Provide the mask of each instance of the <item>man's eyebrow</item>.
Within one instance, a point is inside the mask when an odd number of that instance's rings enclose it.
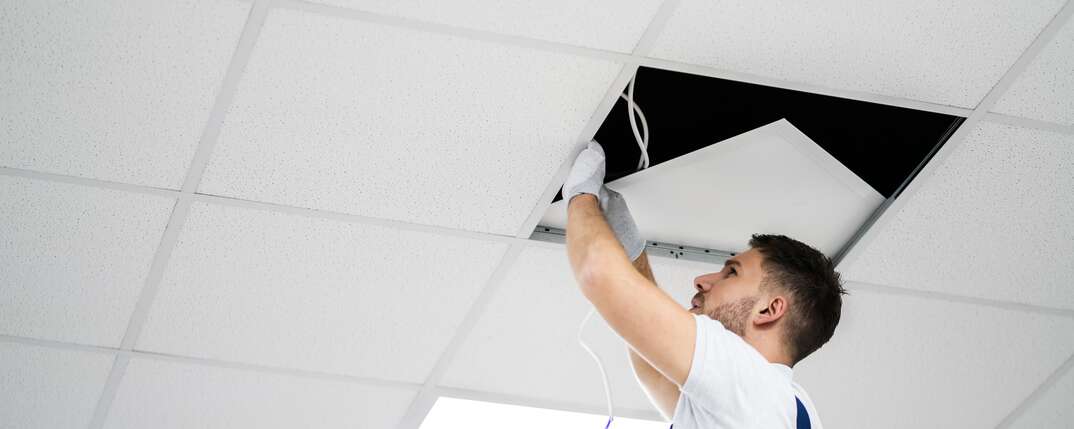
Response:
[[[739,261],[730,259],[726,259],[724,263],[724,266],[730,265],[734,265],[740,271],[742,271],[742,265]]]

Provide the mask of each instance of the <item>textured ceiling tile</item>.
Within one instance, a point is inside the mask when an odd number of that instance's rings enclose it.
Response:
[[[191,356],[422,383],[503,255],[505,244],[353,224],[249,209],[195,203],[183,229],[138,344],[138,349]]]
[[[595,363],[576,340],[578,327],[590,307],[574,280],[564,248],[534,247],[524,249],[475,327],[458,351],[443,379],[442,385],[559,401],[567,401],[597,407],[604,407],[605,396],[600,375]],[[585,340],[602,359],[608,375],[615,406],[655,411],[635,379],[628,357],[626,345],[596,313],[587,324]],[[693,280],[697,275],[720,270],[714,265],[650,257],[654,274],[662,288],[685,308],[694,293]]]
[[[367,386],[346,382],[307,378],[144,359],[133,359],[128,366],[109,413],[105,428],[298,428],[392,428],[404,414],[416,392],[400,388]]]
[[[993,428],[1074,351],[1074,319],[913,297],[878,293],[859,289],[849,282],[850,295],[845,297],[841,321],[831,341],[795,367],[795,378],[807,391],[815,403],[825,427],[840,428]]]
[[[1074,372],[1068,369],[1065,375],[1060,378],[1057,383],[1048,390],[1031,405],[1009,428],[1015,429],[1032,429],[1069,427],[1074,418]]]
[[[975,107],[1031,43],[1063,4],[1064,0],[1044,0],[1030,3],[1014,0],[959,0],[939,2],[920,0],[893,2],[881,0],[793,1],[757,2],[697,0],[684,0],[674,12],[653,50],[652,56],[778,79],[964,107]]]
[[[496,33],[521,36],[595,48],[627,52],[632,51],[662,2],[661,0],[591,0],[582,2],[567,0],[553,0],[538,2],[519,0],[452,0],[448,1],[428,0],[314,0],[318,2],[361,9],[372,12],[417,19]]]
[[[900,198],[908,198],[905,204],[860,251],[857,256],[840,269],[848,279],[880,284],[1055,307],[1074,308],[1074,220],[1074,136],[1064,135],[983,122],[967,136],[968,140],[955,149],[915,193]]]
[[[610,62],[425,33],[360,21],[319,16],[296,11],[271,11],[228,114],[201,187],[201,192],[469,230],[514,235],[535,206],[559,165],[567,159],[582,129],[621,68]]]
[[[225,0],[133,1],[48,1],[14,1],[0,3],[0,100],[0,165],[177,189],[182,183],[250,7],[248,3]]]
[[[1074,124],[1074,54],[1074,22],[1068,18],[1068,22],[1055,36],[1051,43],[1044,48],[1001,98],[993,108],[994,112],[1064,124]]]
[[[0,428],[81,428],[88,427],[98,399],[103,388],[112,364],[113,356],[101,353],[61,350],[11,343],[0,343],[0,424]]]
[[[0,263],[0,333],[14,335],[105,346],[118,346],[142,288],[174,203],[173,199],[4,176],[0,177]]]

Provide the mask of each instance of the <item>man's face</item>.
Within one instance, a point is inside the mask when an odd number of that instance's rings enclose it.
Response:
[[[695,286],[698,291],[692,301],[693,306],[689,311],[695,314],[702,314],[719,321],[729,330],[743,337],[750,320],[750,316],[760,296],[760,286],[763,275],[761,264],[764,255],[752,248],[748,251],[737,255],[727,260],[721,271],[700,276],[694,279]]]

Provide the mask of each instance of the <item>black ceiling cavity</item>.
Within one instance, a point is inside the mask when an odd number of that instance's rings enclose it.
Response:
[[[784,118],[885,197],[890,198],[917,172],[965,119],[961,117],[722,79],[652,68],[640,67],[636,78],[634,99],[646,117],[650,132],[648,152],[651,167]],[[636,172],[640,151],[629,124],[625,99],[620,98],[594,137],[605,149],[607,160],[606,183]],[[756,168],[763,171],[766,167],[760,163]],[[558,194],[553,201],[563,198]]]

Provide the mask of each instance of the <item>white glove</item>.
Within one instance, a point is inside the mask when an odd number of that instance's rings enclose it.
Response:
[[[631,261],[635,260],[645,248],[645,241],[641,236],[624,199],[619,193],[608,188],[603,185],[606,166],[604,152],[601,145],[594,140],[589,143],[587,148],[580,153],[576,159],[562,189],[563,199],[569,203],[574,196],[585,193],[597,196],[599,204],[609,225]]]
[[[607,194],[607,198],[601,201],[601,208],[609,225],[613,230],[618,241],[623,247],[631,261],[637,259],[645,248],[645,241],[642,237],[630,213],[625,200],[619,192],[603,187],[603,191]]]
[[[607,194],[603,192],[603,184],[605,173],[605,154],[600,144],[593,140],[589,143],[587,148],[580,152],[576,158],[562,189],[563,199],[569,203],[574,196],[585,193],[596,195],[601,202],[607,199]]]

